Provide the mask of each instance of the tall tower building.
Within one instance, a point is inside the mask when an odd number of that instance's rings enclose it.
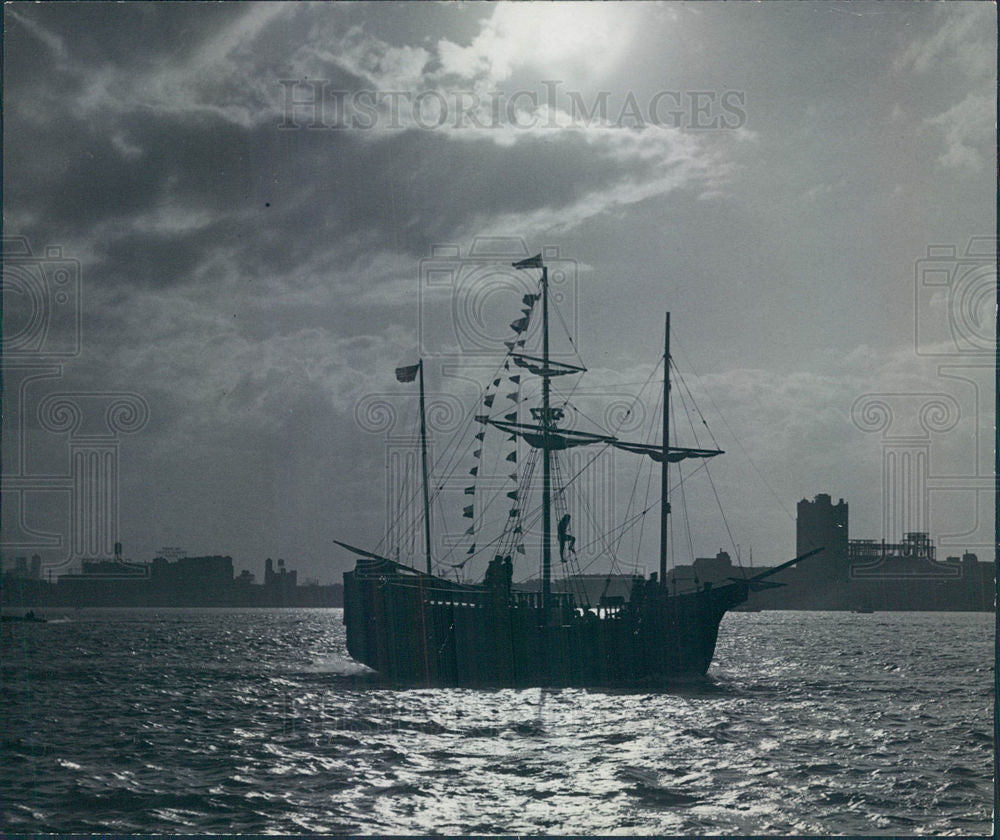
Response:
[[[804,499],[798,502],[796,530],[796,556],[802,555],[821,546],[825,550],[802,565],[802,569],[819,578],[827,580],[846,580],[848,573],[848,504],[841,498],[835,506],[829,494],[817,494],[812,501]]]

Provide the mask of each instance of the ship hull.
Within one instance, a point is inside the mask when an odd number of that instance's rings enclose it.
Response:
[[[590,610],[577,607],[569,596],[556,595],[545,609],[537,593],[508,592],[455,584],[386,560],[365,560],[344,575],[345,593],[344,620],[349,654],[391,682],[428,685],[519,686],[542,685],[628,685],[706,674],[713,657],[720,623],[726,611],[746,601],[749,586],[741,581],[693,593],[668,596],[652,588],[638,601],[613,608]]]

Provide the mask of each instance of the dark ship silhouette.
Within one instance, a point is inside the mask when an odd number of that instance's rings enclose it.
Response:
[[[620,440],[615,436],[560,428],[563,410],[552,405],[550,379],[585,372],[586,368],[552,360],[549,350],[549,275],[540,255],[514,264],[514,269],[541,269],[538,293],[524,296],[525,316],[512,324],[516,337],[525,331],[536,303],[541,302],[541,356],[524,354],[524,338],[509,342],[503,369],[519,390],[522,370],[541,377],[541,407],[531,409],[534,424],[518,422],[517,411],[474,417],[484,428],[474,437],[481,443],[489,428],[525,441],[542,462],[541,515],[541,591],[518,590],[512,583],[512,554],[523,554],[522,509],[536,458],[525,466],[524,475],[510,474],[516,488],[506,494],[514,503],[501,536],[477,553],[475,522],[466,532],[470,540],[467,559],[450,565],[456,569],[487,549],[495,554],[481,583],[463,583],[432,572],[423,363],[396,370],[397,378],[406,383],[419,377],[423,479],[425,572],[383,555],[336,541],[357,556],[355,569],[344,574],[344,620],[349,654],[390,681],[431,685],[627,685],[706,673],[713,659],[720,623],[727,611],[745,602],[752,590],[782,586],[764,579],[818,552],[820,548],[750,578],[732,578],[723,585],[704,584],[689,592],[670,592],[667,583],[668,465],[723,454],[721,450],[670,447],[670,313],[666,315],[661,443],[657,446]],[[558,486],[557,452],[586,444],[608,446],[659,462],[661,471],[659,574],[637,579],[629,598],[604,599],[596,608],[552,587],[553,508],[560,504],[565,486]],[[555,528],[561,561],[575,549],[565,513]],[[484,405],[491,409],[496,393],[486,393]],[[468,505],[463,514],[473,520],[475,505]],[[464,491],[475,498],[475,485]]]

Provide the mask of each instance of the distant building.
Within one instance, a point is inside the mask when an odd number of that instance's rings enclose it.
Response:
[[[278,559],[276,571],[272,559],[268,557],[265,562],[264,593],[268,602],[277,605],[284,605],[293,603],[296,595],[297,583],[297,571],[286,569],[284,559]]]
[[[738,568],[733,566],[731,557],[727,552],[720,550],[715,557],[706,557],[696,558],[692,564],[683,564],[672,567],[667,573],[667,586],[670,591],[681,593],[700,588],[706,583],[718,584],[726,581],[731,577],[742,577],[742,571]]]
[[[12,568],[8,567],[4,572],[5,576],[26,580],[40,580],[42,576],[41,573],[41,558],[37,553],[30,558],[30,567],[28,558],[21,556],[14,558],[14,564]]]
[[[849,575],[848,546],[849,539],[848,504],[841,498],[835,506],[829,494],[817,494],[812,501],[802,499],[797,506],[796,535],[796,557],[822,547],[823,551],[804,562],[798,571],[818,581],[846,581]]]

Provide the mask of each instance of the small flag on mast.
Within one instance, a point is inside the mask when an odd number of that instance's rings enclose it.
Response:
[[[542,268],[543,266],[541,252],[533,257],[528,258],[512,264],[513,267],[517,269],[538,268]]]
[[[414,381],[420,369],[420,363],[415,365],[396,368],[395,373],[396,377],[399,382],[405,383]]]

